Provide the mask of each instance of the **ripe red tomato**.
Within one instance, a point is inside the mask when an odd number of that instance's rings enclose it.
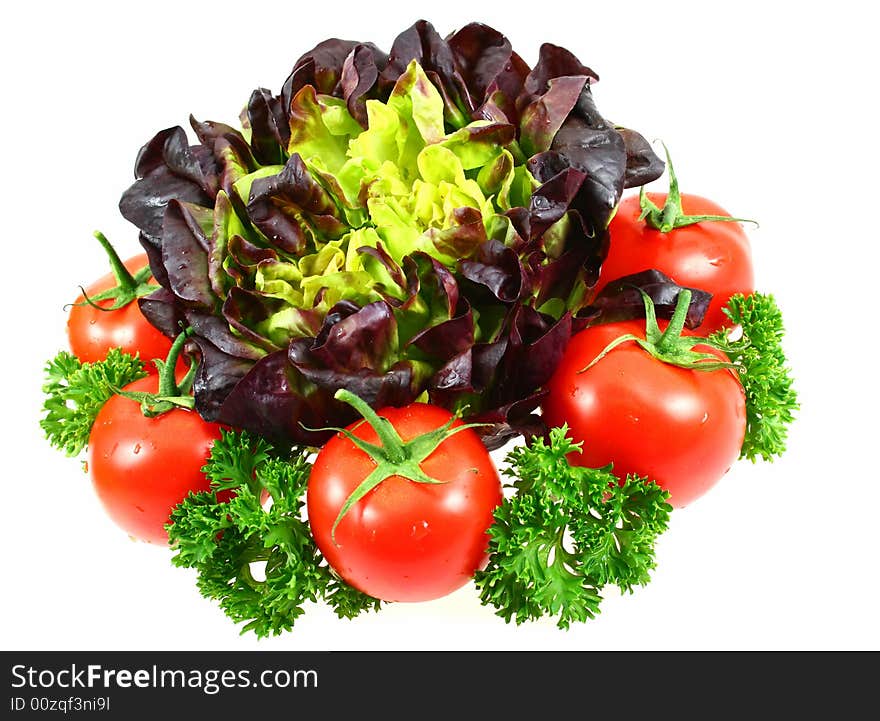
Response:
[[[549,392],[542,407],[543,418],[552,427],[568,423],[573,440],[583,442],[583,454],[572,454],[571,462],[597,468],[613,462],[613,471],[620,479],[631,473],[648,477],[670,492],[670,504],[682,508],[698,498],[716,484],[739,456],[746,428],[745,397],[740,382],[729,369],[711,371],[684,369],[655,359],[634,342],[621,343],[585,372],[579,374],[617,337],[629,333],[645,338],[645,321],[628,321],[590,327],[574,336],[548,386]],[[726,361],[722,353],[698,344],[693,350],[711,352]]]
[[[677,228],[665,233],[650,226],[646,220],[640,220],[641,209],[639,195],[632,195],[622,200],[609,226],[610,243],[608,256],[602,265],[596,289],[597,294],[608,283],[621,277],[650,269],[656,269],[666,274],[680,285],[699,289],[712,293],[713,297],[699,329],[700,335],[708,335],[722,327],[732,325],[722,310],[734,293],[751,294],[754,290],[754,274],[750,243],[739,222],[706,221]],[[682,194],[682,210],[685,215],[731,215],[708,199],[696,195]],[[647,197],[659,207],[664,207],[667,193],[647,193]]]
[[[88,443],[88,468],[96,493],[110,517],[131,536],[150,543],[166,545],[168,540],[164,526],[168,522],[172,508],[184,499],[189,491],[210,491],[209,481],[201,471],[208,458],[213,442],[220,437],[220,426],[203,420],[196,412],[177,408],[152,418],[144,416],[138,402],[116,394],[108,400],[97,415]],[[122,389],[129,392],[156,392],[158,387],[157,376],[153,375],[134,382]]]
[[[376,467],[375,462],[341,433],[332,437],[319,452],[310,475],[307,493],[308,518],[316,544],[328,563],[346,582],[369,595],[388,601],[421,601],[439,598],[466,584],[487,561],[488,528],[493,521],[493,511],[502,501],[501,480],[489,454],[474,430],[466,429],[442,441],[420,465],[426,475],[444,483],[436,484],[419,483],[399,476],[388,477],[351,507],[342,518],[332,536],[333,525],[347,498]],[[390,421],[404,442],[440,427],[452,418],[449,412],[433,405],[416,403],[403,408],[387,408],[377,413]],[[360,422],[348,427],[356,437],[375,444],[378,436],[368,423]]]
[[[84,298],[81,294],[70,309],[67,326],[68,337],[71,351],[81,362],[93,362],[103,360],[110,348],[118,347],[130,355],[139,354],[147,372],[156,373],[152,359],[164,359],[169,351],[172,341],[147,321],[135,300],[122,307],[112,311],[101,311],[83,302]],[[86,292],[90,298],[116,285],[116,279],[111,271],[86,288]],[[146,254],[140,254],[126,260],[124,264],[132,274],[148,265]],[[96,302],[103,307],[110,307],[115,302],[111,299]]]

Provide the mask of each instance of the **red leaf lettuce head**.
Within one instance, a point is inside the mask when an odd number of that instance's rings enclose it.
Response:
[[[318,444],[351,418],[350,408],[332,397],[345,386],[375,406],[430,400],[480,422],[486,446],[497,447],[516,435],[540,432],[540,418],[533,412],[573,330],[600,315],[591,293],[608,248],[607,224],[625,188],[659,178],[664,166],[641,135],[602,118],[590,90],[599,77],[567,50],[545,43],[531,68],[499,31],[474,22],[444,38],[423,19],[398,35],[387,54],[371,43],[329,39],[299,57],[278,95],[262,87],[253,91],[240,115],[240,127],[189,118],[196,140],[179,127],[162,130],[138,153],[134,183],[119,201],[122,214],[136,226],[161,289],[140,301],[144,314],[167,335],[175,335],[181,324],[191,326],[200,361],[194,392],[200,414],[284,442]]]

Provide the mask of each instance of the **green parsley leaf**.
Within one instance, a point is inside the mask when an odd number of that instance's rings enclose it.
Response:
[[[667,527],[672,507],[667,503],[668,493],[651,481],[630,475],[621,484],[608,467],[598,469],[571,465],[568,455],[580,452],[581,444],[572,442],[566,425],[549,431],[549,444],[540,438],[509,451],[503,473],[515,479],[512,485],[516,492],[496,509],[494,524],[490,527],[489,560],[487,567],[474,575],[483,605],[494,605],[498,616],[518,624],[545,616],[556,617],[560,629],[593,618],[599,612],[602,588],[611,583],[630,593],[635,585],[645,585],[655,564],[654,542]]]
[[[786,446],[788,426],[792,421],[794,413],[799,407],[793,381],[782,346],[784,331],[782,315],[772,295],[754,293],[747,296],[733,295],[724,311],[733,323],[742,327],[742,337],[732,340],[724,330],[716,332],[710,339],[714,345],[724,351],[737,366],[746,397],[747,424],[745,437],[740,456],[755,462],[759,456],[768,461],[782,454]]]
[[[142,362],[135,356],[129,355],[114,347],[103,361],[81,363],[73,354],[63,351],[47,363],[45,369],[45,381],[42,387],[45,397],[43,408],[45,415],[40,421],[40,425],[51,445],[62,450],[69,456],[76,456],[86,447],[93,424],[102,406],[118,389],[147,375]]]
[[[215,600],[233,621],[243,624],[242,633],[253,631],[259,638],[291,630],[308,601],[325,600],[340,617],[352,618],[365,610],[378,610],[381,602],[343,583],[324,562],[303,516],[304,496],[311,467],[305,448],[283,452],[265,439],[249,433],[223,430],[220,439],[214,442],[208,462],[202,470],[211,481],[211,492],[192,493],[173,510],[168,530],[171,547],[176,553],[171,560],[176,566],[194,568],[198,574],[197,586],[205,597]]]

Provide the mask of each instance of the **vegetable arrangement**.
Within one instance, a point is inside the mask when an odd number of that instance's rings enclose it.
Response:
[[[142,147],[119,209],[138,229],[144,254],[123,262],[100,232],[113,272],[84,289],[69,310],[69,346],[46,365],[43,429],[50,443],[70,456],[85,455],[94,490],[115,522],[134,538],[170,547],[174,565],[196,569],[199,589],[258,637],[290,630],[309,602],[325,601],[344,619],[392,602],[433,600],[473,582],[481,601],[515,624],[550,616],[561,628],[595,617],[608,583],[627,593],[650,580],[656,539],[668,526],[670,513],[707,493],[739,458],[771,460],[781,454],[798,403],[782,348],[783,320],[772,296],[755,292],[750,245],[740,220],[705,198],[681,193],[669,155],[662,161],[638,132],[604,119],[591,94],[597,75],[565,49],[545,43],[531,68],[497,30],[475,22],[444,38],[423,20],[398,35],[387,54],[372,44],[329,39],[299,58],[278,95],[260,87],[249,96],[238,127],[190,118],[195,144],[181,126],[162,130]],[[668,194],[644,191],[667,171]],[[498,468],[489,452],[514,443]]]

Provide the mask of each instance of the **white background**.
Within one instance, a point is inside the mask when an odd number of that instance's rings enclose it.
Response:
[[[327,2],[315,3],[26,3],[6,12],[0,55],[2,66],[2,225],[3,401],[0,411],[3,445],[1,646],[16,649],[880,649],[878,534],[878,402],[876,290],[880,270],[877,187],[876,41],[867,3],[760,3],[620,3],[506,2]],[[652,583],[628,596],[609,594],[597,619],[563,632],[550,621],[511,626],[480,605],[472,585],[436,602],[396,605],[351,621],[339,620],[324,606],[310,606],[291,633],[261,641],[239,631],[212,603],[199,597],[190,572],[171,567],[168,550],[132,542],[106,518],[79,463],[50,448],[39,428],[43,363],[66,345],[64,304],[106,267],[91,232],[101,228],[126,256],[138,251],[136,232],[117,212],[118,196],[130,184],[135,153],[157,130],[197,117],[234,124],[253,87],[278,90],[297,57],[327,36],[372,40],[387,50],[395,35],[423,15],[444,35],[474,19],[503,31],[530,65],[542,40],[566,46],[602,77],[593,92],[604,116],[668,143],[685,190],[713,197],[735,215],[758,219],[761,227],[746,226],[753,244],[759,290],[774,293],[786,316],[786,343],[802,404],[786,455],[774,464],[740,462],[707,497],[673,515],[669,532],[660,540]]]

